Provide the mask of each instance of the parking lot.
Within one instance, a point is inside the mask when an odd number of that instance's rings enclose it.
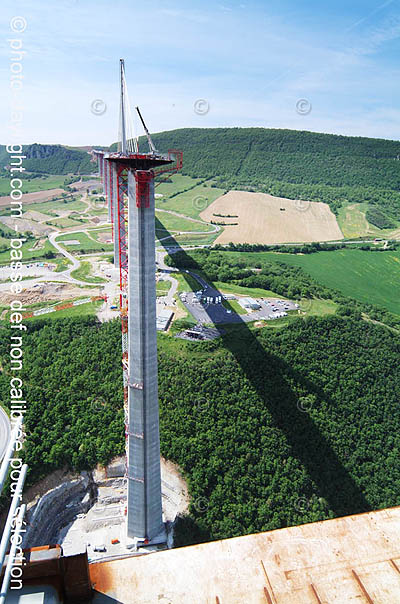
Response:
[[[216,324],[223,323],[234,323],[249,322],[259,320],[273,320],[280,317],[285,316],[288,312],[297,310],[298,306],[294,301],[272,298],[266,298],[248,299],[253,301],[258,308],[257,309],[245,308],[243,314],[237,314],[236,312],[225,307],[222,302],[226,299],[240,301],[247,300],[246,296],[232,295],[224,295],[216,289],[211,287],[201,278],[197,275],[193,275],[201,284],[201,288],[196,292],[186,292],[180,294],[180,300],[188,311],[199,324],[212,323]]]

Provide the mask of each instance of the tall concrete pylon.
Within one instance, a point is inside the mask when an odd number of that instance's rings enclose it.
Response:
[[[128,172],[129,249],[128,308],[128,361],[129,371],[128,394],[128,429],[127,440],[128,462],[128,528],[128,536],[151,539],[163,532],[160,463],[159,416],[157,362],[155,257],[155,223],[154,178],[151,171]],[[145,196],[147,203],[136,203],[141,194]],[[148,189],[143,194],[142,187]]]
[[[149,153],[139,153],[137,140],[128,134],[132,129],[124,119],[129,112],[123,60],[120,64],[121,90],[120,117],[120,135],[117,152],[108,153],[105,157],[111,171],[114,244],[114,265],[120,270],[120,307],[122,330],[122,358],[124,382],[124,399],[127,464],[127,538],[161,542],[166,540],[162,511],[160,452],[157,357],[155,258],[155,212],[154,179],[156,175],[181,168],[182,153],[170,150],[167,155],[158,153],[152,143]],[[150,135],[144,127],[149,140]],[[177,167],[171,166],[175,161]]]
[[[127,460],[127,536],[131,538],[164,541],[165,537],[162,513],[160,453],[157,356],[155,257],[155,206],[154,185],[155,169],[174,162],[167,156],[148,154],[134,154],[110,153],[105,157],[113,173],[114,240],[119,244],[115,248],[115,265],[119,266],[121,289],[120,301],[122,325],[122,357],[123,361]]]

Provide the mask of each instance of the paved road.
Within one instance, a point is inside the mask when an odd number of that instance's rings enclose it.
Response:
[[[170,289],[166,295],[158,298],[158,302],[161,302],[168,306],[172,306],[175,304],[174,297],[177,291],[179,285],[177,279],[174,278],[171,273],[178,271],[178,268],[170,267],[165,264],[165,257],[168,253],[164,251],[160,251],[156,250],[156,261],[158,270],[163,271],[162,280],[170,281],[171,285]]]
[[[4,410],[0,406],[0,459],[2,459],[10,440],[11,430],[11,425],[8,416]]]
[[[71,266],[61,273],[56,273],[63,279],[65,278],[69,281],[82,285],[100,285],[94,282],[94,283],[78,280],[71,276],[71,272],[80,267],[81,260],[79,260],[72,254],[64,248],[61,244],[56,241],[57,236],[59,236],[61,232],[55,232],[48,236],[50,241],[59,252],[72,262],[72,266]],[[72,236],[74,233],[78,233],[83,232],[88,236],[87,229],[77,229],[73,231],[69,231],[68,234]],[[105,228],[102,226],[98,228]],[[96,230],[95,228],[90,230]]]
[[[168,253],[168,251],[158,250],[156,250],[156,260],[157,266],[160,270],[168,272],[171,272],[178,271],[178,269],[174,267],[171,267],[165,264],[165,258]]]
[[[92,285],[96,285],[101,286],[101,284],[82,281],[71,276],[71,272],[80,267],[80,260],[63,247],[60,242],[55,241],[57,237],[62,234],[60,231],[55,231],[48,236],[49,240],[59,253],[68,259],[73,264],[61,272],[56,272],[44,267],[36,266],[42,262],[37,262],[33,261],[23,264],[19,271],[23,277],[31,277],[31,279],[25,279],[21,282],[24,288],[31,288],[40,280],[66,282],[83,286]],[[9,292],[11,283],[7,281],[14,272],[9,265],[0,267],[0,292]],[[88,254],[85,256],[90,256],[109,255],[110,252],[101,252],[94,254]],[[78,229],[67,233],[72,235],[76,233],[82,232],[86,233],[86,229]],[[104,228],[103,226],[98,228]]]
[[[64,248],[61,244],[56,241],[56,238],[61,234],[58,230],[49,235],[49,240],[52,245],[56,248],[58,252],[65,256],[71,263],[72,261],[72,266],[62,273],[63,276],[70,276],[71,271],[75,270],[75,269],[79,268],[80,264],[79,260]],[[68,232],[68,235],[78,232],[81,232],[81,230],[79,231]],[[73,237],[70,238],[73,239]]]
[[[178,281],[168,273],[164,273],[159,280],[162,281],[167,281],[171,282],[171,286],[168,292],[164,295],[157,298],[157,301],[163,303],[168,306],[174,305],[174,297],[177,291],[178,287]]]

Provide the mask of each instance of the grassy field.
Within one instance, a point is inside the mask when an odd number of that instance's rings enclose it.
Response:
[[[97,241],[103,245],[104,245],[100,239],[100,235],[106,233],[107,233],[107,239],[112,239],[112,232],[111,228],[103,228],[101,229],[91,230],[90,233],[92,238],[96,239],[96,241]]]
[[[105,283],[106,281],[104,278],[91,275],[91,266],[90,262],[82,261],[79,268],[71,272],[71,276],[76,279],[90,283]]]
[[[156,284],[156,293],[157,297],[166,295],[170,289],[172,285],[170,281],[161,281],[159,280]]]
[[[23,181],[22,192],[27,193],[56,188],[63,188],[63,184],[66,177],[65,175],[51,175],[47,177],[33,178],[34,179],[24,178]],[[0,196],[6,196],[10,194],[10,181],[9,177],[0,177]]]
[[[322,316],[331,314],[335,314],[337,308],[337,304],[331,300],[315,299],[310,300],[305,300],[304,312],[308,315],[315,316]],[[302,303],[299,304],[302,306]]]
[[[165,245],[167,246],[173,244],[174,239],[181,245],[211,245],[215,240],[219,233],[217,232],[210,234],[191,234],[173,235],[173,238],[165,239]],[[161,232],[157,234],[161,237],[169,235],[169,234]],[[156,240],[157,245],[163,245],[161,244]]]
[[[184,190],[194,186],[200,181],[189,176],[184,176],[180,174],[175,174],[170,177],[171,182],[167,182],[161,183],[156,187],[155,192],[157,194],[162,194],[164,198],[156,198],[156,206],[163,207],[158,204],[163,204],[163,200],[167,197],[176,192]]]
[[[71,262],[68,258],[64,257],[60,258],[52,259],[51,262],[56,264],[57,266],[55,270],[55,272],[62,272],[68,268],[71,264]]]
[[[39,249],[31,249],[36,241],[30,240],[22,244],[21,250],[23,255],[22,262],[30,261],[36,259],[43,259],[46,252],[51,251],[55,254],[57,254],[57,251],[50,242],[46,239],[44,245]],[[10,250],[8,249],[0,253],[0,265],[9,264],[10,262]],[[49,262],[52,262],[53,259],[50,259]]]
[[[201,286],[199,282],[191,275],[186,273],[173,273],[173,277],[177,279],[178,283],[178,293],[191,291],[193,292],[199,290]]]
[[[96,300],[98,301],[93,301],[73,307],[65,309],[51,313],[29,318],[24,319],[24,321],[33,321],[38,320],[49,319],[54,320],[62,318],[82,316],[92,315],[96,313],[103,304],[103,300]]]
[[[338,218],[338,222],[343,234],[346,238],[369,237],[386,237],[390,238],[394,230],[392,229],[381,229],[369,223],[366,219],[365,214],[369,206],[367,203],[361,203],[357,204],[345,204],[339,209]]]
[[[198,184],[200,180],[180,175],[176,175],[171,178],[173,182],[160,185],[155,192],[165,195],[160,199],[156,199],[156,207],[162,209],[172,210],[193,218],[199,218],[200,213],[204,210],[216,199],[224,193],[224,190],[210,187],[206,183],[202,184]],[[180,193],[172,197],[169,196],[178,192]],[[185,192],[184,189],[190,189]]]
[[[244,315],[248,312],[240,305],[238,301],[234,300],[222,300],[222,305],[233,312],[240,315]]]
[[[59,211],[75,211],[80,212],[84,211],[87,207],[87,205],[78,199],[75,198],[71,199],[64,200],[61,198],[54,201],[49,201],[41,203],[28,204],[24,205],[24,211],[32,210],[46,214],[52,217]]]
[[[156,230],[161,231],[163,226],[170,231],[209,231],[213,228],[206,223],[195,222],[164,212],[156,212]]]
[[[356,250],[336,250],[329,252],[321,252],[305,255],[267,252],[245,253],[247,258],[252,257],[256,261],[268,260],[284,262],[291,265],[301,267],[317,281],[322,284],[337,290],[344,294],[362,302],[374,304],[400,315],[400,281],[398,276],[400,271],[400,251],[375,252]],[[231,257],[238,258],[243,257],[243,253],[233,252],[227,252]],[[223,288],[227,291],[225,284],[219,284]]]
[[[78,228],[82,226],[82,222],[66,217],[64,218],[58,218],[51,220],[47,221],[47,224],[49,224],[61,229],[63,228],[74,227]]]
[[[339,208],[338,217],[338,222],[343,234],[347,238],[354,238],[371,235],[370,231],[371,227],[365,217],[365,206],[368,204],[346,204]]]
[[[80,252],[82,249],[84,252],[91,251],[110,251],[113,249],[113,245],[111,244],[102,243],[94,239],[92,239],[85,233],[80,232],[76,233],[66,233],[57,237],[57,242],[64,244],[66,248],[70,251],[76,250]],[[75,241],[73,240],[79,241],[79,245],[66,245],[62,242],[69,241]],[[95,237],[95,231],[92,236]]]

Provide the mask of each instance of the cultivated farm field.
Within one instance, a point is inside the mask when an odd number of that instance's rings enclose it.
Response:
[[[249,243],[272,244],[339,240],[344,238],[335,216],[326,203],[301,201],[275,197],[268,194],[239,191],[231,191],[217,199],[201,213],[200,217],[204,220],[233,225],[225,226],[223,231],[216,240],[216,243]],[[238,217],[226,218],[214,214],[229,215]]]

